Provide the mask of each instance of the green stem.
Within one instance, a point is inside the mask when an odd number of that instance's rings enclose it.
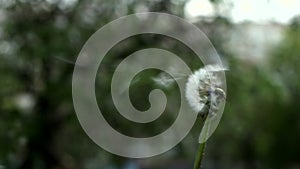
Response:
[[[204,155],[205,148],[206,146],[206,142],[202,143],[201,143],[198,148],[195,160],[193,169],[201,169],[201,166]]]
[[[194,165],[193,169],[201,169],[202,166],[201,165],[204,157],[204,153],[206,145],[206,142],[202,143],[200,143],[198,148],[197,153],[195,157]],[[209,110],[202,118],[203,122],[202,129],[202,131],[205,125],[205,122],[207,118]]]

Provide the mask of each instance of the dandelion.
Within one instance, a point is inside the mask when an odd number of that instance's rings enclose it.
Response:
[[[189,76],[186,86],[186,98],[189,104],[194,111],[202,116],[204,116],[208,111],[210,107],[211,111],[213,114],[210,115],[214,115],[218,109],[218,107],[219,103],[225,99],[225,93],[221,87],[222,83],[221,79],[217,76],[217,72],[221,71],[226,69],[216,65],[208,65],[203,68],[201,68],[193,73],[193,74]]]
[[[227,70],[217,65],[208,65],[196,71],[190,75],[186,84],[186,98],[191,108],[203,118],[203,124],[207,117],[212,117],[216,115],[218,111],[219,104],[225,100],[226,95],[224,91],[221,87],[222,87],[222,80],[217,76],[217,72]],[[194,165],[194,169],[200,169],[202,161],[206,144],[206,142],[200,144],[196,155]]]

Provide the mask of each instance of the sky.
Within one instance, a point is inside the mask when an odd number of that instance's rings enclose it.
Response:
[[[229,17],[233,22],[237,23],[245,21],[251,21],[261,23],[269,22],[270,21],[274,21],[279,23],[286,24],[295,16],[300,14],[300,0],[223,0],[220,6],[221,15]],[[214,16],[215,13],[213,5],[207,0],[190,0],[185,7],[185,11],[186,17],[190,18],[194,18],[200,16]]]

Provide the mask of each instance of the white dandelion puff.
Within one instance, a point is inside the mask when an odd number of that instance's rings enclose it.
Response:
[[[206,106],[207,104],[212,113],[216,113],[218,110],[218,106],[221,101],[225,99],[225,93],[222,89],[221,87],[222,83],[221,79],[217,76],[216,72],[227,70],[217,65],[208,65],[203,68],[201,68],[190,75],[187,81],[186,86],[186,93],[185,93],[187,101],[193,110],[201,115],[203,115],[208,112],[207,111],[203,111]]]

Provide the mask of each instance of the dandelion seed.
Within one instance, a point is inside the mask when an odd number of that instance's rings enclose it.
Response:
[[[162,87],[167,88],[171,86],[173,84],[174,80],[174,79],[170,77],[167,73],[161,73],[157,76],[159,77],[155,77],[151,79],[158,85]]]
[[[176,68],[172,67],[169,67],[168,70],[171,74],[164,72],[161,73],[157,76],[153,78],[152,79],[155,84],[161,87],[166,88],[170,88],[176,81],[187,77],[189,75],[179,72]]]

